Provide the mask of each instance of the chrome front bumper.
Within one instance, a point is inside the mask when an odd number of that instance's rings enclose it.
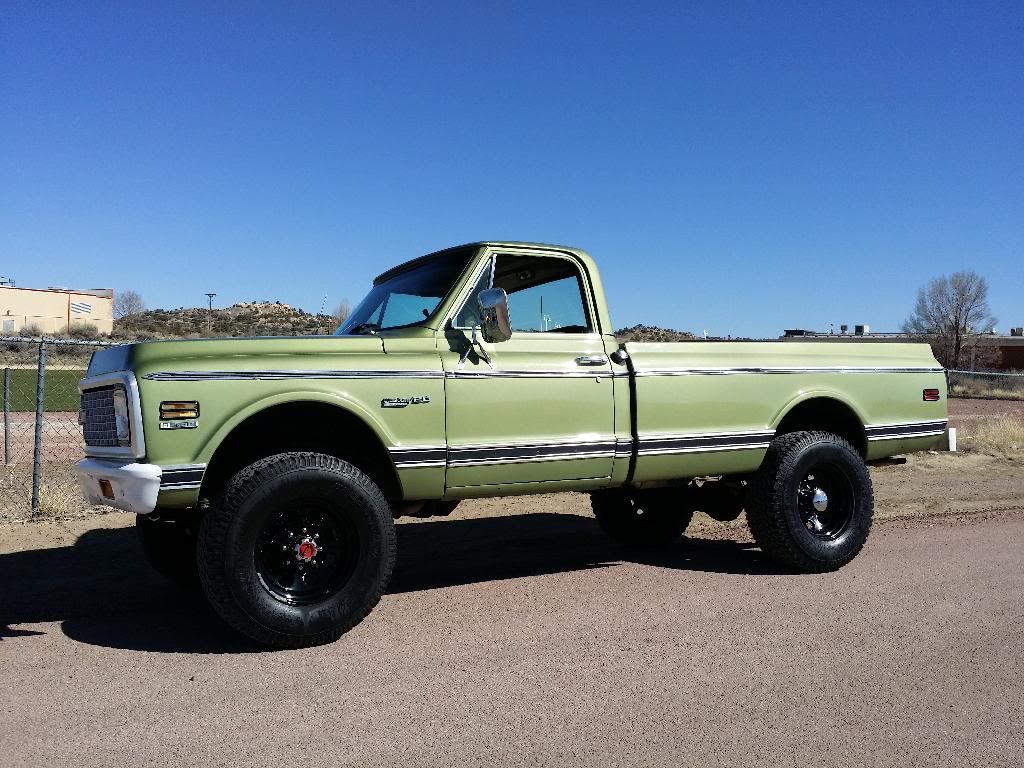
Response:
[[[161,486],[162,468],[157,465],[115,460],[85,458],[76,464],[75,472],[83,493],[90,504],[110,506],[138,514],[149,514],[155,509]],[[102,480],[109,484],[105,494]]]

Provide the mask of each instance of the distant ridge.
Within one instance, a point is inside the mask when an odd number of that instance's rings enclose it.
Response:
[[[281,335],[315,335],[332,333],[339,324],[332,315],[312,314],[279,302],[251,302],[237,304],[210,312],[205,308],[181,308],[170,310],[160,309],[148,310],[115,323],[114,337],[163,338],[192,338],[208,336],[224,337]]]
[[[639,342],[665,342],[689,340],[694,339],[695,335],[690,332],[640,324],[615,331],[615,335],[620,342],[632,341]]]

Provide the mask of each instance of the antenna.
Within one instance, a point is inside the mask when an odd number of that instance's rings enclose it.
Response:
[[[324,294],[322,300],[320,311],[317,320],[318,332],[323,328],[322,324],[325,311],[326,300],[327,298],[327,294]]]

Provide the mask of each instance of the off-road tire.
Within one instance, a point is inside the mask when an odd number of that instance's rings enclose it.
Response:
[[[831,433],[819,431],[801,431],[781,435],[773,440],[761,465],[750,485],[746,509],[748,524],[755,540],[765,554],[780,564],[803,572],[824,572],[836,570],[851,561],[862,549],[870,533],[873,511],[873,495],[871,479],[865,461],[849,442]],[[844,478],[850,494],[848,519],[829,540],[816,535],[801,517],[799,495],[800,483],[816,468],[828,467],[839,478]]]
[[[378,602],[390,580],[396,557],[396,538],[392,509],[380,489],[367,475],[349,463],[325,454],[299,452],[273,455],[248,466],[233,477],[205,517],[200,528],[198,553],[199,573],[206,596],[216,612],[230,626],[258,643],[285,648],[307,647],[332,642],[364,619]],[[267,531],[304,504],[318,506],[329,524],[343,525],[355,547],[347,576],[306,602],[295,604],[275,593],[266,571],[259,570]],[[293,553],[283,552],[285,562]]]
[[[623,545],[631,547],[666,547],[678,542],[692,519],[693,513],[680,489],[646,489],[612,489],[593,492],[591,496],[592,511],[600,527],[610,538]]]
[[[163,577],[180,588],[188,590],[199,590],[200,584],[197,563],[197,544],[199,523],[198,519],[165,520],[147,515],[136,515],[136,529],[142,549],[150,565]]]

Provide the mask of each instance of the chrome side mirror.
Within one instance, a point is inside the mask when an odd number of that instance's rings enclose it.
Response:
[[[508,306],[507,293],[501,288],[492,288],[481,291],[478,296],[478,302],[480,311],[481,329],[484,340],[491,344],[506,341],[512,336]]]

